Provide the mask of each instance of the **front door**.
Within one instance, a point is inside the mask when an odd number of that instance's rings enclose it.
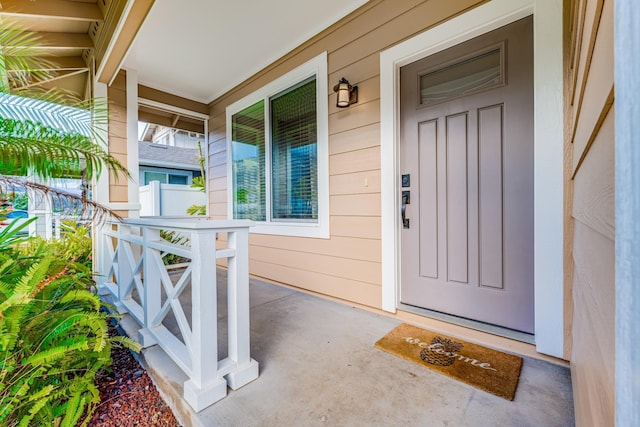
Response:
[[[400,301],[405,304],[450,314],[529,333],[534,331],[533,251],[534,247],[533,202],[533,17],[528,17],[401,68],[401,112],[402,228]]]

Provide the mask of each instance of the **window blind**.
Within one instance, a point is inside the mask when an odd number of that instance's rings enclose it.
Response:
[[[316,78],[312,77],[282,93],[270,98],[271,146],[272,184],[272,206],[271,219],[275,221],[316,222],[318,218],[317,173],[317,127],[316,104]]]

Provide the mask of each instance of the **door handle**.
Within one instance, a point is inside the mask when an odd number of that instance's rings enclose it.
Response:
[[[406,218],[406,205],[411,203],[410,202],[410,191],[408,190],[404,190],[406,191],[402,191],[402,195],[401,214],[403,228],[408,229],[410,228],[410,222],[409,218]]]

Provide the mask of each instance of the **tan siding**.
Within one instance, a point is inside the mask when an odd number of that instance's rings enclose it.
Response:
[[[127,135],[127,127],[125,121],[114,120],[109,121],[109,127],[108,131],[110,136],[115,137],[126,139]]]
[[[331,218],[331,228],[333,236],[350,237],[369,239],[379,239],[381,227],[381,221],[380,217],[365,217],[333,216]]]
[[[255,276],[268,278],[270,280],[281,282],[286,284],[295,283],[297,287],[342,299],[350,301],[360,300],[362,304],[375,307],[381,305],[381,296],[380,287],[366,283],[328,275],[322,273],[312,272],[299,269],[251,260],[250,263],[250,269]]]
[[[355,173],[330,176],[330,186],[332,195],[347,194],[372,193],[380,193],[381,189],[381,184],[380,169]]]
[[[380,170],[380,151],[379,147],[371,147],[365,149],[337,154],[329,157],[329,175],[338,175],[365,171]]]
[[[615,285],[614,146],[614,131],[615,111],[613,95],[613,3],[600,0],[584,0],[577,2],[565,2],[572,7],[571,46],[566,59],[568,81],[573,83],[566,89],[573,103],[567,111],[568,135],[570,139],[566,147],[566,196],[570,197],[565,206],[567,217],[565,224],[566,247],[572,256],[571,260],[565,260],[565,266],[571,274],[571,303],[567,305],[573,312],[571,353],[570,357],[577,425],[594,426],[614,424],[614,389]]]
[[[603,5],[603,0],[583,0],[586,4],[584,14],[584,23],[579,36],[581,41],[579,45],[580,49],[578,54],[577,68],[575,72],[576,77],[574,89],[572,89],[573,93],[572,103],[574,110],[574,117],[579,117],[584,95],[584,87],[587,83],[590,66],[592,59],[592,54],[598,32],[598,27]]]
[[[329,153],[330,155],[343,153],[371,147],[379,147],[380,143],[380,127],[379,122],[371,125],[331,135],[329,141]]]
[[[337,82],[342,76],[348,76],[352,82],[357,83],[363,82],[373,78],[379,79],[379,64],[380,60],[378,51],[376,52],[352,64],[347,65],[339,70],[329,71],[329,82]],[[379,96],[379,87],[373,92]],[[331,99],[335,104],[335,97]],[[334,94],[331,90],[330,95]]]
[[[329,131],[330,135],[341,132],[369,125],[375,123],[379,123],[380,117],[380,106],[379,99],[368,103],[358,103],[353,105],[347,109],[344,109],[329,116]]]
[[[330,239],[321,239],[299,238],[284,236],[273,236],[261,234],[252,234],[250,240],[251,247],[258,246],[269,247],[291,251],[303,252],[359,260],[377,262],[381,262],[381,248],[379,239],[364,239],[351,236],[346,237],[334,236]]]
[[[600,21],[598,36],[594,45],[593,55],[587,81],[584,88],[584,96],[581,100],[582,104],[579,109],[579,115],[576,119],[574,141],[574,174],[580,162],[587,154],[588,146],[592,134],[605,105],[610,104],[610,95],[613,85],[613,7],[603,8],[603,15]]]
[[[317,239],[251,234],[251,273],[263,278],[361,304],[381,308],[381,295],[380,108],[379,52],[436,24],[483,2],[479,0],[372,0],[354,12],[213,102],[209,109],[210,147],[209,183],[211,190],[210,212],[216,219],[227,216],[227,202],[222,196],[227,189],[225,160],[227,153],[225,108],[324,51],[328,52],[329,151],[330,239]],[[335,95],[331,88],[342,76],[359,86],[359,102],[346,109],[335,108]]]
[[[212,167],[222,165],[226,165],[226,151],[222,151],[224,152],[211,153],[209,156],[209,165]]]
[[[330,209],[331,215],[356,216],[380,216],[380,194],[358,194],[356,195],[342,195],[330,196]]]
[[[113,84],[108,88],[109,110],[109,130],[108,147],[109,153],[118,159],[123,165],[127,166],[127,134],[126,93],[125,89],[126,85],[126,74],[121,71],[114,80]],[[128,179],[120,173],[116,178],[110,171],[109,180],[109,202],[128,202]]]

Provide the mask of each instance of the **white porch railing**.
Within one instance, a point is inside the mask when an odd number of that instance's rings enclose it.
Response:
[[[128,312],[141,327],[138,339],[144,347],[158,344],[189,377],[184,386],[184,397],[194,410],[199,411],[226,396],[228,386],[237,389],[258,377],[258,363],[250,357],[248,265],[248,229],[252,222],[243,220],[217,221],[192,218],[182,219],[160,218],[129,219],[121,223],[108,224],[100,237],[102,244],[99,254],[99,272],[98,283],[102,294],[111,294],[120,313]],[[228,324],[228,356],[218,361],[218,348],[216,259],[227,258]],[[189,259],[178,281],[174,282],[168,270],[162,260],[168,253]],[[189,238],[187,246],[171,243],[159,237],[161,230],[173,231]],[[179,297],[190,289],[191,316],[185,313]],[[163,323],[169,314],[173,313],[180,335],[176,335]],[[227,233],[227,244],[225,248],[217,248],[217,235]]]

